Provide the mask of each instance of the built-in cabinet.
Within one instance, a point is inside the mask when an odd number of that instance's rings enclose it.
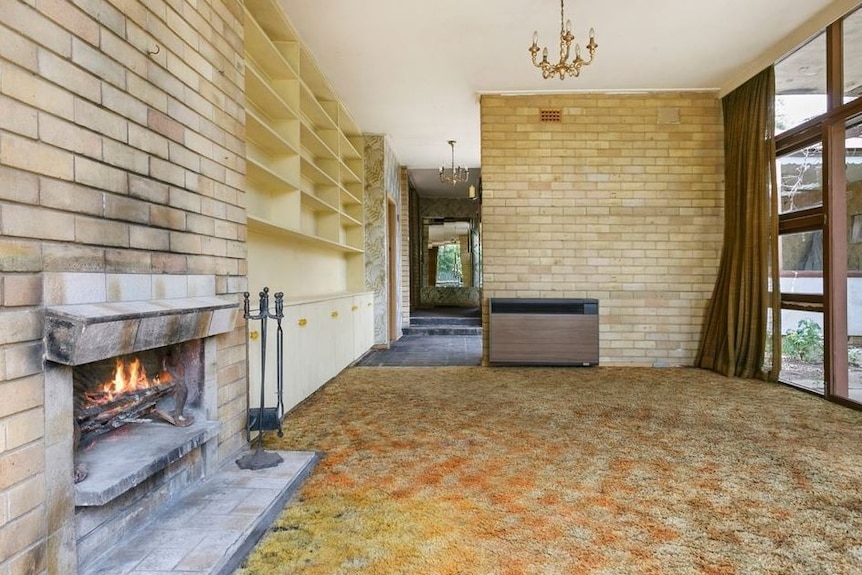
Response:
[[[258,301],[257,292],[265,286],[285,294],[285,407],[296,404],[370,348],[373,342],[373,304],[364,286],[363,143],[361,132],[295,32],[277,0],[245,0],[246,187],[248,274],[252,306]],[[256,406],[260,348],[251,325],[249,334],[250,372],[252,407]],[[267,389],[274,380],[274,357],[268,362]]]
[[[282,322],[284,342],[284,405],[286,410],[291,409],[360,356],[370,349],[373,343],[373,292],[336,296],[318,299],[286,300]],[[250,324],[249,353],[251,391],[251,407],[258,407],[260,402],[261,335],[258,321]],[[267,327],[268,346],[265,403],[268,408],[277,405],[275,361],[275,346],[277,322],[270,320]]]

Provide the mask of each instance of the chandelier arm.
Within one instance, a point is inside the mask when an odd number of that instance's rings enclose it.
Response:
[[[539,37],[535,31],[533,35],[533,41],[528,50],[531,54],[531,60],[534,66],[542,70],[543,79],[547,79],[556,76],[563,80],[566,75],[573,76],[579,76],[581,68],[591,64],[598,46],[595,41],[593,28],[589,32],[589,42],[585,47],[589,53],[588,61],[581,57],[579,44],[575,44],[575,54],[573,60],[569,62],[571,55],[571,47],[575,37],[571,32],[571,23],[565,20],[564,0],[560,1],[560,58],[557,64],[551,64],[547,58],[547,48],[540,49],[537,42]],[[543,59],[538,62],[538,55],[541,50]]]
[[[591,37],[591,42],[586,47],[589,53],[589,60],[582,60],[584,66],[591,64],[594,58],[597,46]]]

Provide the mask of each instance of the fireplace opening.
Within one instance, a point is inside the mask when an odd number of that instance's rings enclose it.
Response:
[[[46,485],[50,517],[60,522],[63,540],[58,540],[60,573],[85,572],[121,538],[136,531],[172,505],[187,489],[214,473],[219,462],[219,434],[222,427],[218,399],[219,335],[232,332],[237,327],[237,302],[211,294],[147,300],[129,300],[71,303],[51,301],[46,309],[44,331],[46,437],[50,437],[48,458],[56,461],[56,471],[48,474]],[[162,284],[162,276],[106,276],[95,274],[58,274],[56,294],[62,300],[69,293],[85,300],[111,284],[135,286],[134,294]],[[88,470],[83,481],[75,482],[78,465]],[[169,285],[194,286],[189,277]],[[88,286],[86,293],[79,286]]]
[[[85,449],[103,436],[128,424],[165,423],[184,428],[195,422],[194,412],[200,409],[203,382],[202,367],[202,347],[199,339],[178,344],[75,366],[73,373],[73,394],[75,434],[77,449]]]

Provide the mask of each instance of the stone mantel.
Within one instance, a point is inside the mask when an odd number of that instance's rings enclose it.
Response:
[[[47,360],[66,365],[78,365],[153,348],[176,344],[194,339],[204,338],[231,331],[235,327],[238,314],[238,302],[215,296],[200,297],[107,303],[64,305],[49,307],[45,310],[45,351]]]

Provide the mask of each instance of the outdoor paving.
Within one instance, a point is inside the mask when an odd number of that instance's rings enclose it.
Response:
[[[178,501],[170,505],[142,530],[126,538],[82,575],[228,575],[234,572],[312,470],[318,458],[314,452],[278,452],[284,461],[275,467],[253,471],[240,469],[233,460],[228,461],[213,475],[193,487]]]

